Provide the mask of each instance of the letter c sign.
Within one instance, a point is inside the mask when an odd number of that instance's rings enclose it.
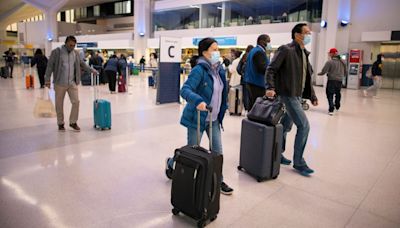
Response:
[[[175,49],[175,46],[170,46],[168,49],[168,54],[170,58],[174,58],[176,56],[171,54],[171,49]]]

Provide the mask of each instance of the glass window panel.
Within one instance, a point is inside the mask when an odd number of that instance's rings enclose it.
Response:
[[[57,13],[57,21],[61,21],[61,13]]]
[[[6,29],[6,31],[11,31],[11,25],[8,25]]]
[[[127,1],[126,4],[126,13],[129,14],[131,13],[131,1]]]
[[[43,19],[43,15],[42,14],[38,16],[39,20],[42,21]]]
[[[199,8],[190,8],[186,9],[174,10],[167,11],[153,12],[153,27],[155,31],[170,30],[186,29],[190,29],[199,28]]]
[[[71,22],[71,23],[75,23],[75,10],[73,9],[70,10],[70,14],[71,20],[70,18]]]
[[[71,22],[70,12],[68,9],[65,13],[65,21],[69,23]]]
[[[17,23],[13,23],[12,25],[11,23],[11,31],[18,31],[17,27]]]
[[[94,16],[97,17],[95,16],[100,16],[100,6],[96,5],[98,6],[94,6]]]

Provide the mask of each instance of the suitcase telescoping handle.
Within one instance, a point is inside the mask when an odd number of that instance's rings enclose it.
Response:
[[[97,73],[90,72],[91,76],[91,83],[94,88],[94,100],[96,101],[98,99],[99,93],[98,89],[100,88],[98,88],[99,82],[99,74]],[[90,68],[93,70],[93,64]]]
[[[211,119],[212,111],[212,107],[208,105],[207,104],[206,108],[208,112],[209,118],[210,116],[209,133],[209,145],[211,151],[212,149],[212,117]],[[198,110],[197,111],[197,130],[197,145],[200,146],[200,112],[202,111]]]

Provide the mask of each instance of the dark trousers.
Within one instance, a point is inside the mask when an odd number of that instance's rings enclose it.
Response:
[[[45,74],[46,68],[38,67],[37,70],[40,84],[41,88],[43,88],[45,84]]]
[[[249,96],[249,111],[252,108],[255,102],[258,97],[263,97],[265,94],[265,88],[264,88],[250,84],[246,84],[247,91]]]
[[[6,65],[9,69],[11,79],[13,76],[13,70],[14,62],[6,62]]]
[[[112,92],[115,92],[116,91],[115,87],[116,89],[116,72],[108,70],[106,72],[108,79],[109,90]]]
[[[250,110],[249,105],[249,92],[247,90],[246,84],[241,84],[242,88],[242,97],[243,101],[242,102],[245,110],[248,111]]]
[[[329,105],[329,112],[333,112],[335,107],[338,111],[340,107],[341,93],[342,81],[330,80],[328,80],[326,88],[326,93]],[[334,97],[335,94],[335,102],[333,101]]]

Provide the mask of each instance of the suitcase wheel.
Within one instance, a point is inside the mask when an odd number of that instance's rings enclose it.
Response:
[[[240,171],[243,169],[241,168],[243,167],[239,166],[236,168]]]
[[[198,220],[197,227],[199,228],[203,228],[205,225],[205,221],[204,220],[200,220],[199,222]]]
[[[275,176],[271,179],[277,179],[278,176]]]
[[[179,214],[179,210],[175,208],[173,208],[172,211],[173,215],[178,215]]]
[[[257,179],[257,182],[262,182],[264,180],[260,177],[255,178]]]
[[[210,220],[211,222],[215,220],[216,220],[217,216],[216,214],[214,217],[210,218]]]

